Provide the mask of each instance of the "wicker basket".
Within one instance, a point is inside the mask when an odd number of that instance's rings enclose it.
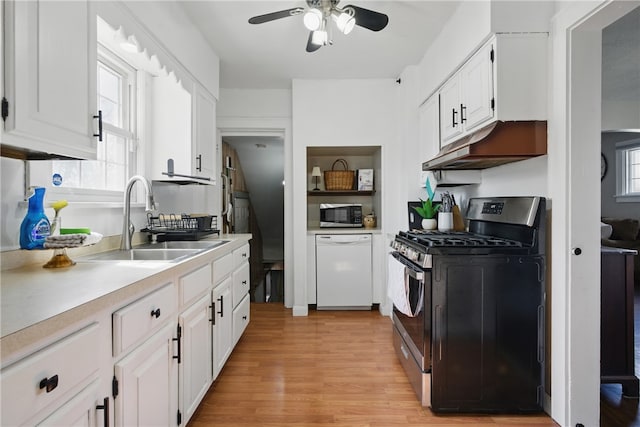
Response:
[[[328,171],[324,171],[325,188],[330,191],[333,190],[349,190],[353,189],[355,178],[355,171],[351,170],[348,170],[348,165],[345,159],[337,159],[332,166],[332,170]],[[343,166],[345,170],[334,170],[338,162]]]

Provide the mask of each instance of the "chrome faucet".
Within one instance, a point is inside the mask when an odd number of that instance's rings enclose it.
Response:
[[[135,230],[134,226],[130,220],[130,208],[132,188],[136,181],[140,181],[144,188],[146,197],[145,204],[145,211],[149,212],[153,210],[155,207],[151,184],[146,178],[140,175],[134,175],[129,180],[126,186],[124,197],[124,208],[123,229],[120,250],[130,250],[132,237]]]

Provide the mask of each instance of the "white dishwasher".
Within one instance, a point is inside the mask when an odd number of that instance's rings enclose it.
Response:
[[[316,239],[316,275],[317,309],[321,310],[336,309],[371,309],[372,303],[372,234],[317,234]]]

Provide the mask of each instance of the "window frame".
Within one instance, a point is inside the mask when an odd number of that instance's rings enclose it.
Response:
[[[619,142],[616,145],[615,151],[616,159],[616,194],[615,196],[616,202],[640,202],[640,192],[630,192],[630,176],[628,155],[629,151],[638,149],[640,151],[640,138]]]

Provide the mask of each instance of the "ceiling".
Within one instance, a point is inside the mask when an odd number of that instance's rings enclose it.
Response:
[[[303,24],[301,14],[257,25],[249,24],[248,19],[254,16],[297,7],[306,7],[305,0],[278,1],[210,0],[206,1],[180,1],[181,5],[190,19],[200,30],[220,59],[220,87],[238,89],[291,89],[291,79],[298,78],[321,79],[356,78],[397,78],[406,66],[419,63],[428,47],[461,2],[452,0],[441,1],[421,0],[416,1],[344,0],[339,6],[351,4],[384,13],[389,16],[389,25],[380,32],[374,32],[358,26],[348,35],[333,31],[333,45],[326,46],[313,53],[307,53],[305,49],[309,33]]]

